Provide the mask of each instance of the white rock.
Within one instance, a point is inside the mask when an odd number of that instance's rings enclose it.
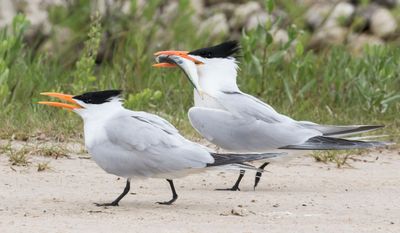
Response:
[[[279,44],[284,44],[288,42],[289,41],[289,37],[287,31],[282,29],[278,29],[274,34],[273,32],[273,39],[274,43]]]
[[[108,3],[106,2],[109,0],[99,0],[95,1],[93,5],[95,9],[92,9],[92,11],[97,11],[100,13],[98,14],[104,15],[106,12]]]
[[[250,2],[237,6],[229,23],[231,27],[235,29],[239,29],[243,27],[245,24],[248,18],[253,14],[261,10],[261,7],[259,3],[254,1],[250,1]]]
[[[335,7],[332,12],[327,19],[324,25],[324,27],[345,26],[341,24],[344,22],[350,22],[351,18],[355,11],[355,7],[351,4],[347,2],[339,2]]]
[[[263,25],[268,21],[266,20],[271,20],[271,17],[265,12],[261,12],[263,11],[259,12],[258,12],[250,16],[247,21],[245,27],[248,31],[249,30],[257,28],[258,25]]]
[[[203,0],[190,0],[190,4],[192,8],[197,15],[199,15],[203,14],[204,10],[204,4]]]
[[[319,3],[312,5],[306,13],[305,15],[306,23],[314,30],[315,30],[320,27],[327,17],[328,17],[331,10],[334,6],[331,4],[326,4]]]
[[[313,35],[310,42],[310,47],[317,49],[324,47],[327,45],[334,45],[343,44],[345,41],[348,30],[348,29],[341,27],[333,27],[331,28],[322,28],[315,33]]]
[[[232,17],[235,10],[237,6],[235,4],[228,2],[223,2],[209,7],[208,9],[207,7],[207,12],[209,12],[211,16],[212,15],[216,13],[224,13],[228,19],[229,18]]]
[[[124,3],[123,1],[121,8],[121,12],[124,14],[129,14],[131,10],[131,1],[125,1]]]
[[[179,3],[174,1],[167,4],[164,8],[161,16],[160,17],[163,22],[170,22],[179,14],[178,10],[179,6]]]
[[[63,6],[67,7],[68,6],[68,2],[64,0],[41,0],[41,5],[46,8],[46,7],[53,6]]]
[[[363,52],[363,50],[367,45],[372,46],[384,45],[384,41],[379,38],[375,36],[363,34],[359,34],[357,35],[353,35],[349,36],[349,46],[352,51],[357,54]]]
[[[391,15],[390,11],[384,8],[378,8],[372,15],[370,21],[370,28],[373,34],[383,38],[388,36],[394,33],[397,27],[397,25],[396,21],[392,15]]]
[[[218,13],[207,19],[203,21],[200,25],[199,31],[200,33],[209,32],[211,37],[219,36],[221,35],[225,35],[229,33],[229,28],[227,20],[224,14],[220,13]]]
[[[50,22],[48,20],[48,16],[47,9],[43,6],[41,4],[41,0],[30,0],[27,4],[24,12],[28,20],[30,21],[31,27],[28,28],[27,35],[30,36],[36,34],[40,29],[41,33],[42,33],[46,35],[50,34],[51,28]]]
[[[16,14],[16,11],[14,7],[13,2],[12,0],[1,0],[0,3],[0,28],[2,28],[8,25],[10,25],[13,19]]]

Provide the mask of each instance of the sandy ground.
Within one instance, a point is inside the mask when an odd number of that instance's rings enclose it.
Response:
[[[269,166],[257,190],[253,191],[254,174],[248,174],[243,181],[240,192],[228,192],[214,191],[215,188],[228,187],[236,178],[237,174],[232,172],[211,171],[175,181],[179,198],[173,206],[160,206],[154,202],[169,200],[171,195],[167,181],[157,179],[133,180],[131,191],[120,203],[119,207],[97,207],[92,203],[111,201],[118,196],[124,187],[125,181],[102,171],[91,159],[85,159],[80,155],[71,154],[70,158],[54,159],[39,157],[30,158],[30,167],[11,167],[6,155],[0,155],[0,232],[188,232],[375,232],[400,232],[400,156],[398,151],[385,151],[381,153],[374,152],[350,161],[352,167],[337,169],[334,164],[318,163],[308,156],[296,155],[289,161],[278,161]],[[37,172],[37,162],[50,161],[51,170]]]

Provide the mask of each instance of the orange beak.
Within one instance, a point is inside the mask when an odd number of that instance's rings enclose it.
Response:
[[[186,51],[175,51],[172,50],[168,51],[161,51],[154,53],[155,56],[168,55],[166,56],[171,55],[178,56],[189,60],[193,62],[198,65],[200,64],[204,64],[204,63],[196,59],[189,56],[188,53],[190,52]],[[176,64],[168,63],[156,63],[158,64],[153,64],[153,67],[174,67],[178,66]]]
[[[60,93],[50,92],[45,92],[43,93],[40,94],[42,95],[54,97],[63,100],[73,104],[70,104],[57,102],[41,101],[37,103],[51,106],[56,107],[65,108],[63,109],[72,110],[82,108],[73,98],[73,95],[64,94]]]

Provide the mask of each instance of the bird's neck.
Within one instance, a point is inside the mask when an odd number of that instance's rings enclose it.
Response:
[[[237,74],[236,67],[230,66],[232,67],[215,67],[215,69],[205,69],[199,71],[199,84],[201,89],[205,92],[211,94],[217,92],[222,92],[226,91],[231,92],[236,92],[240,91],[237,85],[236,80]]]
[[[108,102],[103,104],[95,105],[90,106],[79,112],[78,113],[83,119],[85,123],[88,122],[99,122],[104,121],[109,118],[121,111],[124,111],[124,109],[121,102],[113,101],[112,102]]]
[[[102,144],[108,140],[106,132],[106,125],[111,121],[116,119],[116,117],[122,112],[127,110],[121,106],[114,106],[103,109],[103,111],[99,111],[83,117],[84,123],[84,138],[86,147],[89,151],[97,145]]]
[[[199,85],[202,90],[203,91],[209,94],[212,94],[216,92],[225,91],[231,91],[229,92],[240,91],[236,83],[237,72],[238,66],[236,60],[232,58],[229,59],[225,58],[218,58],[216,59],[211,59],[203,65],[199,65],[198,67]]]

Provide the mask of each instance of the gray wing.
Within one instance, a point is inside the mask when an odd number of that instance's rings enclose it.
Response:
[[[320,132],[324,136],[344,136],[367,132],[378,129],[384,127],[383,125],[323,125],[317,124],[313,122],[307,121],[296,121],[289,117],[279,113],[275,111],[272,107],[256,98],[250,95],[240,92],[235,92],[231,93],[225,93],[217,99],[221,99],[220,103],[224,103],[224,107],[226,107],[230,112],[234,111],[244,116],[249,117],[254,117],[257,119],[262,119],[263,121],[271,123],[276,122],[282,122],[288,124],[295,124],[299,127],[308,129]]]
[[[322,125],[307,121],[296,121],[289,117],[278,113],[270,106],[254,97],[250,95],[243,93],[239,92],[237,93],[228,95],[226,94],[222,97],[223,101],[230,110],[236,109],[239,113],[248,117],[252,116],[263,120],[267,122],[281,122],[292,123],[296,124],[301,127],[309,129],[318,131],[324,136],[344,136],[367,132],[378,129],[385,126],[379,125]],[[227,101],[227,97],[235,101],[235,106],[229,105],[233,102]],[[240,105],[236,104],[240,102]]]
[[[247,118],[261,120],[267,123],[278,123],[295,124],[296,122],[291,118],[287,116],[281,114],[275,111],[271,106],[252,96],[241,92],[224,92],[216,96],[217,101],[225,108],[230,112],[241,116]]]
[[[262,118],[252,116],[250,117],[234,114],[229,111],[218,109],[199,107],[192,107],[188,113],[191,124],[200,134],[213,143],[225,149],[240,152],[263,152],[267,150],[274,149],[289,145],[298,144],[302,144],[310,138],[321,134],[318,131],[307,129],[289,121],[266,121]]]
[[[125,156],[130,156],[135,157],[135,166],[138,170],[149,171],[153,173],[164,173],[173,172],[189,168],[201,168],[205,167],[207,163],[213,163],[214,161],[210,154],[199,145],[188,140],[181,136],[177,130],[163,119],[154,115],[146,113],[139,113],[129,111],[110,120],[105,128],[107,136],[112,145],[117,151]]]
[[[221,108],[217,109],[202,107],[194,107],[189,110],[189,118],[194,128],[201,134],[209,140],[218,145],[226,149],[233,150],[261,152],[266,150],[273,149],[288,145],[294,145],[303,143],[312,137],[322,135],[317,130],[304,127],[292,119],[275,111],[272,107],[249,95],[239,92],[222,92],[212,99],[218,102]]]
[[[214,101],[218,102],[219,108],[196,107],[189,109],[189,118],[194,128],[207,139],[225,149],[236,151],[246,151],[261,152],[270,149],[282,148],[287,146],[306,145],[307,143],[307,148],[320,149],[329,149],[346,148],[342,145],[338,146],[337,144],[330,141],[317,142],[310,139],[320,136],[331,136],[346,135],[373,130],[381,126],[337,126],[319,125],[311,122],[301,121],[296,121],[289,117],[278,113],[273,108],[254,97],[240,92],[222,92],[213,97]],[[355,148],[367,146],[359,144],[352,146]],[[202,104],[207,106],[207,102]]]
[[[344,136],[367,132],[378,129],[384,127],[383,125],[322,125],[307,121],[297,121],[287,116],[277,113],[272,107],[256,98],[250,95],[240,92],[226,92],[223,94],[218,96],[217,98],[224,107],[231,112],[237,113],[243,116],[248,117],[253,117],[270,123],[277,122],[285,122],[289,124],[291,123],[307,129],[319,131],[323,136]]]
[[[160,117],[156,115],[145,112],[134,112],[130,111],[131,115],[135,118],[143,121],[153,125],[161,129],[166,132],[170,133],[171,134],[179,134],[179,131],[169,122],[163,118]]]

